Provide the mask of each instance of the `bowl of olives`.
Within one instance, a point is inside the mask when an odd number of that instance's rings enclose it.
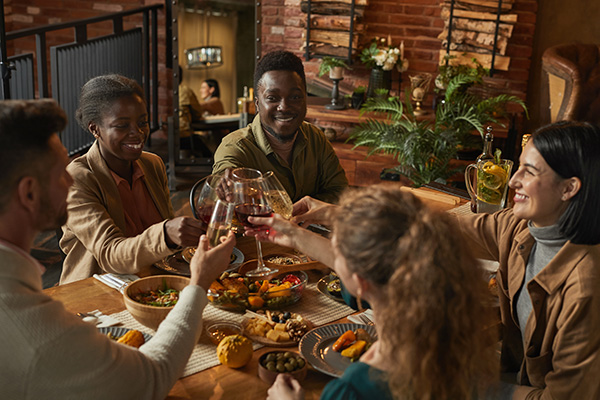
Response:
[[[259,356],[258,374],[261,379],[270,385],[274,382],[278,374],[283,373],[289,374],[299,381],[301,381],[306,377],[307,371],[307,362],[298,353],[290,351],[272,351]]]

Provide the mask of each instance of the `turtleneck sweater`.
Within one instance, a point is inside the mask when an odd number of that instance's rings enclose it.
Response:
[[[517,296],[516,306],[516,313],[523,338],[525,335],[525,331],[526,323],[532,311],[532,303],[527,291],[527,284],[546,266],[565,244],[567,240],[559,231],[558,225],[554,225],[543,227],[534,227],[530,220],[528,226],[530,233],[535,240],[526,267],[525,278]]]

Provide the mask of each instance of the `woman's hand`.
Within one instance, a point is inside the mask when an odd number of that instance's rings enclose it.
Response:
[[[269,388],[267,400],[304,400],[304,391],[298,381],[288,374],[279,374],[276,379],[272,386]]]
[[[200,235],[205,232],[202,228],[202,224],[200,221],[190,217],[177,217],[167,221],[165,225],[165,235],[167,243],[169,246],[173,247],[173,245],[184,247],[197,245]]]
[[[253,227],[245,227],[245,236],[255,236],[261,241],[274,243],[282,246],[295,248],[297,232],[302,229],[296,225],[284,219],[279,214],[275,214],[271,217],[249,217],[249,222],[255,226]]]
[[[221,243],[217,246],[213,248],[209,248],[208,238],[203,234],[197,244],[197,249],[190,263],[190,268],[191,274],[190,283],[198,285],[207,290],[212,282],[214,281],[226,270],[230,263],[232,250],[235,244],[235,235],[230,231],[226,238],[221,237]]]
[[[293,205],[292,217],[291,221],[297,224],[308,224],[313,223],[326,224],[328,221],[328,212],[336,206],[313,198],[308,196],[307,195]]]

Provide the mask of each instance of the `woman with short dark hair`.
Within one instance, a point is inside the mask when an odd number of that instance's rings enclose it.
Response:
[[[149,135],[147,107],[141,87],[134,80],[118,75],[104,75],[92,79],[83,86],[76,118],[81,127],[92,134],[97,139],[87,153],[71,162],[67,168],[74,180],[68,199],[69,216],[60,245],[66,255],[60,282],[65,283],[82,279],[105,272],[125,274],[135,274],[145,267],[171,254],[181,246],[192,246],[197,244],[202,231],[200,222],[190,217],[174,217],[164,162],[159,156],[142,150]]]
[[[600,128],[587,123],[563,122],[542,127],[534,133],[521,154],[520,166],[509,183],[515,194],[513,207],[496,213],[461,217],[460,224],[472,250],[480,257],[500,261],[497,277],[503,326],[502,369],[513,372],[513,382],[502,384],[503,398],[523,399],[527,398],[584,399],[600,398],[600,381],[597,374],[600,369],[600,253]]]

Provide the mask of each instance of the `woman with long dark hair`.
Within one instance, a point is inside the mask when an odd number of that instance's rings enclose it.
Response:
[[[499,394],[500,398],[525,399],[600,399],[600,289],[600,127],[580,122],[559,122],[541,128],[534,133],[521,154],[519,168],[508,183],[515,192],[513,207],[493,214],[477,214],[459,217],[459,225],[471,250],[480,258],[499,261],[497,277],[502,323],[502,368],[504,372]],[[295,221],[323,221],[330,206],[306,197],[295,205],[296,213]]]

